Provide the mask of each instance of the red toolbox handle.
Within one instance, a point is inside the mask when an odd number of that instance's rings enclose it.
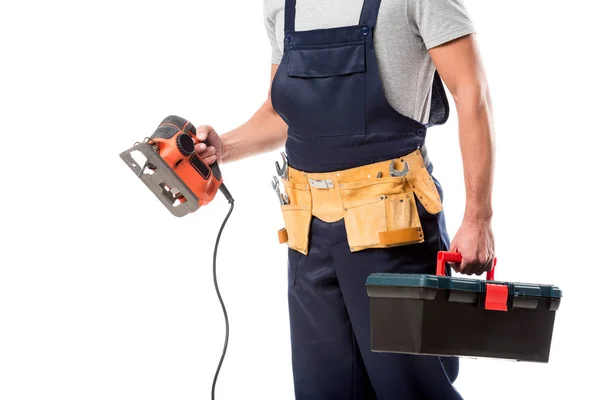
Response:
[[[486,294],[484,306],[486,310],[502,311],[504,312],[508,311],[508,303],[509,289],[507,285],[494,284],[490,283],[486,283]],[[445,276],[445,262],[461,263],[463,258],[461,254],[456,252],[438,252],[437,269],[436,276]],[[487,281],[494,281],[494,274],[497,262],[497,258],[494,258],[492,270],[487,272]]]
[[[445,276],[445,263],[449,262],[456,263],[461,263],[463,258],[461,254],[457,252],[451,252],[441,251],[438,253],[437,264],[437,276]],[[494,280],[496,264],[498,259],[494,258],[493,266],[492,270],[487,272],[487,280],[493,281]]]

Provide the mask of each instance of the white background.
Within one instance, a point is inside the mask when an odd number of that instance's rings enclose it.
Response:
[[[245,122],[266,98],[269,81],[270,51],[263,25],[261,1],[123,1],[81,2],[59,0],[0,3],[0,124],[3,153],[0,158],[2,181],[0,284],[0,400],[43,399],[207,399],[224,338],[223,317],[213,288],[211,260],[215,236],[228,207],[222,196],[192,216],[173,218],[118,157],[120,152],[152,133],[163,117],[175,113],[197,124],[209,123],[223,133]],[[467,0],[484,56],[495,105],[498,150],[494,225],[499,260],[497,279],[559,285],[565,296],[557,315],[551,359],[549,365],[464,359],[457,386],[466,399],[594,398],[598,368],[597,198],[592,190],[597,183],[598,91],[595,51],[598,37],[597,20],[591,1]],[[286,292],[286,250],[275,238],[283,223],[270,183],[278,151],[222,167],[237,206],[223,237],[217,272],[231,319],[231,341],[217,390],[217,399],[293,399]],[[449,232],[453,235],[460,223],[465,200],[455,114],[446,126],[432,130],[428,141],[437,176],[444,186]]]

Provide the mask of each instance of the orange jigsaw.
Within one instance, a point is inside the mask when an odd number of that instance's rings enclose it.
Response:
[[[170,116],[164,119],[152,135],[141,143],[137,143],[131,148],[121,153],[120,156],[173,215],[180,217],[194,212],[214,199],[218,190],[222,192],[230,202],[234,201],[224,184],[219,166],[216,162],[209,166],[203,161],[195,151],[195,145],[201,142],[197,137],[195,127],[188,121],[177,116]]]

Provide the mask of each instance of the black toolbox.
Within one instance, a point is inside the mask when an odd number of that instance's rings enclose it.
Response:
[[[562,291],[555,286],[494,281],[493,270],[487,275],[487,280],[452,277],[445,276],[446,262],[460,262],[462,257],[459,253],[440,252],[438,256],[437,275],[393,274],[373,274],[368,277],[367,290],[370,300],[371,326],[371,351],[397,353],[447,356],[496,358],[534,362],[548,362],[556,314],[562,297]]]

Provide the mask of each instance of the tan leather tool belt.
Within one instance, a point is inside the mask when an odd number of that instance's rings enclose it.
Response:
[[[343,219],[346,228],[350,250],[354,252],[369,248],[380,248],[419,243],[425,241],[416,202],[420,201],[425,210],[433,215],[442,212],[442,203],[435,184],[426,167],[421,152],[418,150],[401,158],[367,165],[350,169],[325,173],[306,173],[289,167],[289,179],[283,182],[290,203],[281,206],[285,224],[285,228],[279,231],[280,243],[288,243],[289,247],[304,254],[308,254],[310,224],[313,216],[327,222],[335,222]],[[391,163],[396,171],[405,171],[405,176],[392,176],[390,169]]]

